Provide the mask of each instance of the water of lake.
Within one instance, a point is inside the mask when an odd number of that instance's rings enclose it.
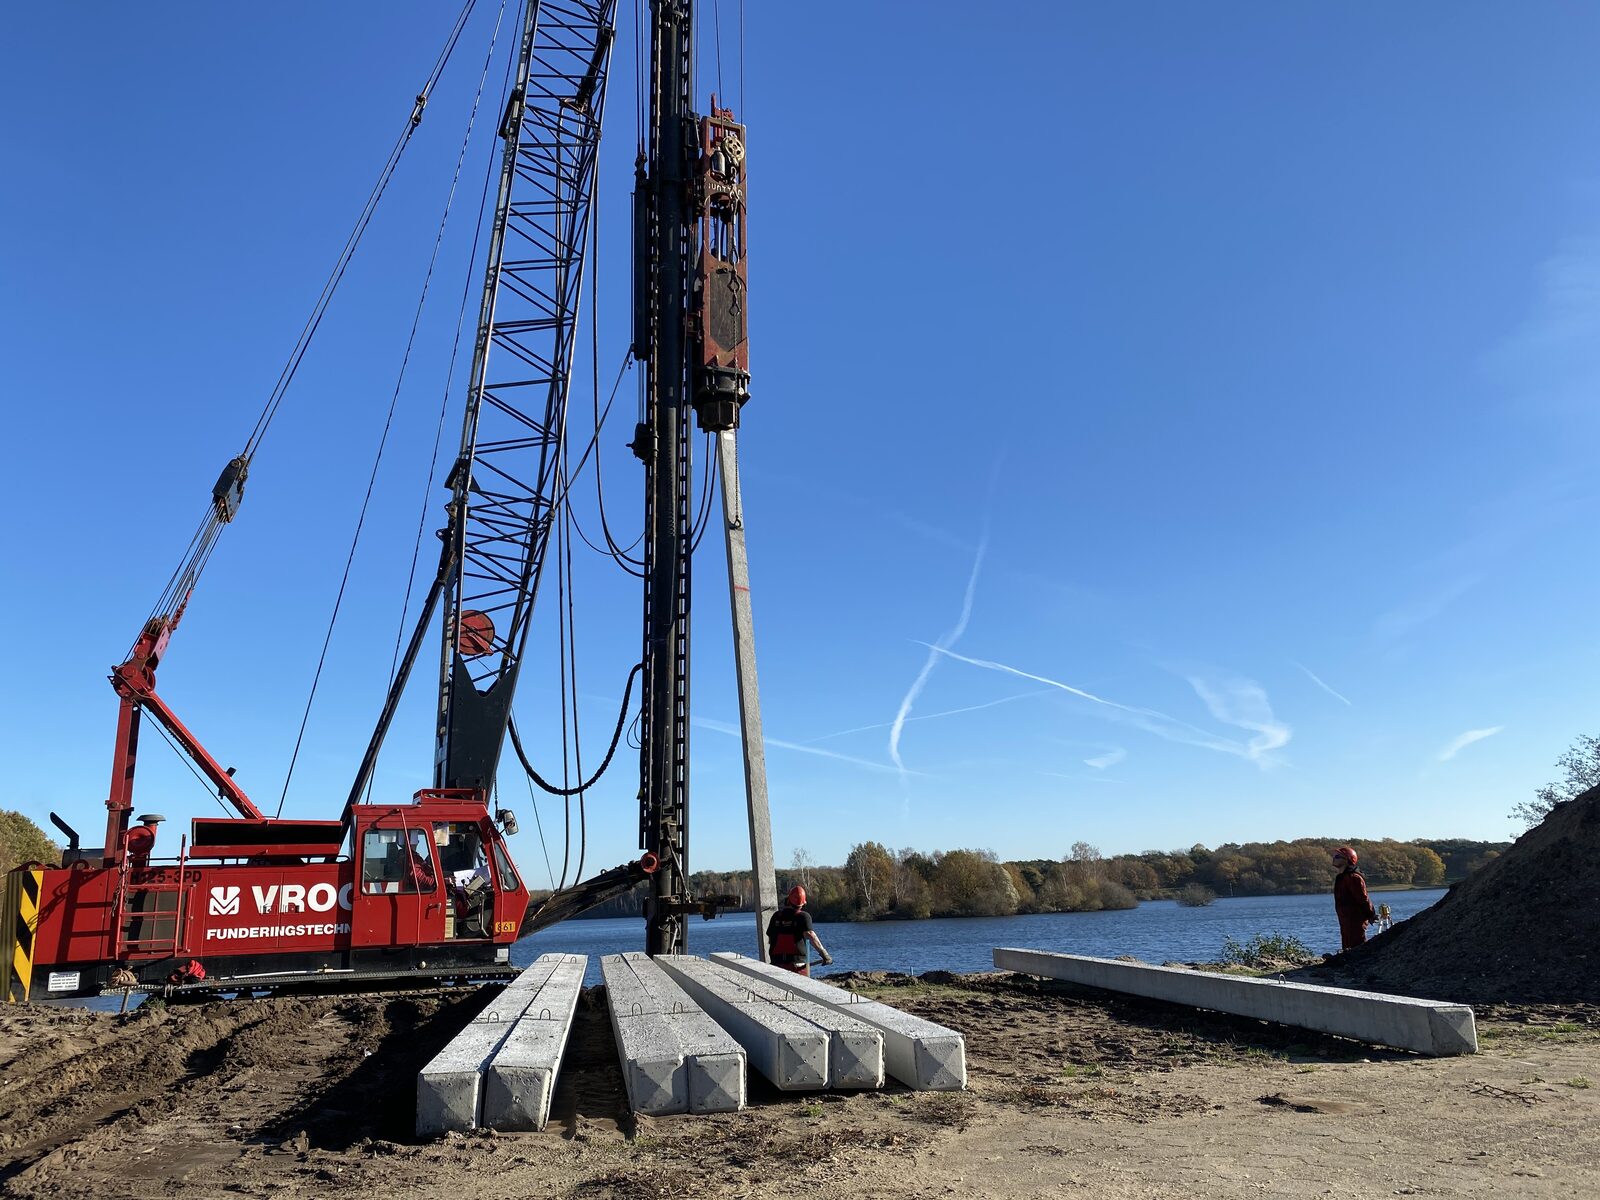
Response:
[[[1338,934],[1331,894],[1220,899],[1205,908],[1183,908],[1173,901],[1147,901],[1133,909],[1093,913],[1040,914],[991,918],[937,919],[908,922],[817,924],[819,935],[834,957],[834,969],[885,970],[917,974],[934,969],[958,972],[993,970],[992,948],[1011,946],[1111,957],[1127,954],[1148,962],[1215,960],[1227,936],[1243,941],[1259,933],[1294,935],[1317,953],[1338,950]],[[564,952],[591,955],[587,984],[601,983],[597,956],[644,948],[642,922],[637,919],[573,920],[523,939],[512,948],[512,963],[525,966],[541,953]],[[702,955],[717,951],[757,952],[753,915],[731,914],[708,922],[690,919],[689,949]],[[1374,902],[1388,902],[1396,921],[1413,916],[1445,895],[1444,888],[1374,894]]]

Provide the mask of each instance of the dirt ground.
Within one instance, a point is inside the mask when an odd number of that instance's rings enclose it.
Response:
[[[1435,1061],[1264,1025],[1005,975],[938,976],[856,976],[853,986],[966,1033],[971,1087],[965,1094],[915,1094],[893,1086],[875,1094],[780,1095],[753,1076],[750,1110],[734,1115],[629,1119],[601,990],[585,992],[549,1129],[539,1134],[467,1135],[420,1143],[411,1137],[415,1073],[488,999],[484,990],[237,1001],[144,1010],[120,1025],[113,1015],[35,1006],[0,1010],[0,1195],[20,1197],[278,1196],[286,1200],[365,1193],[388,1197],[519,1198],[998,1196],[1600,1196],[1600,1008],[1480,1008],[1480,1055]]]

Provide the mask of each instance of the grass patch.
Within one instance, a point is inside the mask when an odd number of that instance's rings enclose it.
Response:
[[[1577,1089],[1589,1089],[1592,1085],[1590,1079],[1584,1076],[1577,1076],[1564,1081],[1566,1086]]]
[[[823,1105],[819,1102],[808,1102],[798,1106],[798,1113],[803,1117],[811,1118],[821,1116],[823,1112]]]
[[[1561,1022],[1537,1029],[1536,1036],[1542,1040],[1561,1041],[1572,1040],[1583,1035],[1588,1032],[1584,1026],[1570,1022]]]
[[[1080,1079],[1096,1078],[1103,1074],[1102,1068],[1098,1064],[1089,1063],[1085,1064],[1067,1064],[1062,1071],[1063,1075],[1070,1079]]]

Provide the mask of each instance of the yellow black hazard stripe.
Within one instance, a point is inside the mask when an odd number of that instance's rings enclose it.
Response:
[[[14,1003],[27,1001],[30,993],[42,887],[43,871],[18,869],[7,874],[4,902],[0,910],[6,935],[5,942],[0,944],[0,951],[4,951],[4,961],[0,965],[0,980],[4,986],[4,1000]]]

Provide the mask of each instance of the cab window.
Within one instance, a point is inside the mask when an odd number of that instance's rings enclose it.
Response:
[[[497,839],[493,844],[495,862],[502,890],[509,891],[515,891],[520,885],[519,878],[511,861],[503,845]]]
[[[435,891],[437,876],[432,853],[432,841],[426,830],[374,829],[366,832],[363,843],[362,870],[362,891],[366,894],[395,894]]]
[[[442,868],[447,879],[459,886],[466,886],[475,875],[487,883],[489,878],[487,863],[480,830],[475,822],[440,822],[433,826],[434,838]]]

